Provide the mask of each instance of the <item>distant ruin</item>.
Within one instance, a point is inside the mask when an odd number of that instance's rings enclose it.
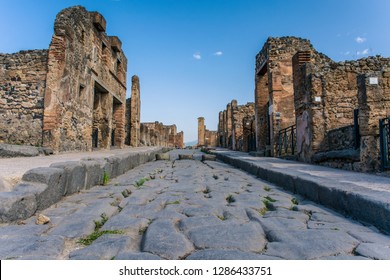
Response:
[[[252,145],[254,140],[255,130],[253,126],[254,114],[254,110],[255,108],[254,103],[250,102],[244,105],[238,105],[236,100],[232,100],[226,107],[226,110],[220,112],[219,115],[218,132],[217,130],[218,140],[218,146],[228,148],[234,150],[247,152],[253,150]]]
[[[217,145],[217,131],[211,131],[207,129],[204,123],[204,118],[199,116],[198,121],[198,140],[197,147],[216,147]]]
[[[80,5],[62,10],[57,16],[54,25],[54,33],[48,50],[23,51],[13,54],[0,54],[0,143],[48,147],[57,152],[76,151],[90,151],[94,149],[122,148],[126,145],[136,147],[141,145],[140,100],[139,80],[137,76],[132,77],[132,97],[126,102],[127,80],[127,59],[122,50],[122,43],[118,37],[106,35],[106,21],[102,15],[97,12],[89,12]],[[180,136],[171,138],[171,142],[152,142],[155,143],[164,143],[168,146],[183,146],[177,140],[184,137]],[[148,146],[153,143],[143,143]]]

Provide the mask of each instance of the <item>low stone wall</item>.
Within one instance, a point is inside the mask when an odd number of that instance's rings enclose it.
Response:
[[[80,161],[72,161],[55,163],[48,167],[40,167],[29,170],[24,174],[20,183],[16,185],[12,192],[0,192],[0,222],[9,222],[26,219],[30,217],[39,211],[49,207],[60,200],[64,196],[70,195],[97,185],[102,185],[106,179],[116,177],[135,167],[155,159],[156,154],[167,151],[164,147],[151,152],[129,153],[121,155],[117,155],[99,159],[84,159]]]

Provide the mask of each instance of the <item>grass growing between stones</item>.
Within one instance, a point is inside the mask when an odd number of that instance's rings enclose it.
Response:
[[[294,205],[298,205],[299,203],[298,199],[294,197],[294,198],[291,199],[291,201]]]
[[[151,179],[149,178],[141,178],[140,180],[136,181],[134,186],[137,188],[141,188],[141,186],[143,186],[145,182],[149,181]]]
[[[104,170],[103,177],[103,186],[107,185],[107,184],[109,180],[109,174],[105,171]]]
[[[270,202],[275,202],[278,201],[274,199],[269,196],[267,196],[264,198]]]
[[[180,201],[178,200],[175,201],[166,203],[166,205],[176,205],[180,204]]]
[[[104,230],[102,231],[100,230],[103,226],[108,220],[108,217],[104,214],[101,215],[101,220],[99,221],[94,221],[95,225],[95,230],[91,234],[84,238],[80,238],[77,242],[78,243],[86,246],[90,245],[97,239],[101,236],[107,234],[124,234],[124,231],[118,230]]]
[[[271,211],[275,210],[275,208],[273,204],[273,203],[268,200],[267,201],[266,199],[262,201],[266,209]]]
[[[228,204],[234,203],[236,200],[232,194],[230,194],[230,195],[226,197],[226,202],[227,200]]]
[[[264,188],[264,191],[270,192],[269,191],[272,189],[268,186],[264,186],[263,190]]]
[[[217,219],[218,217],[221,221],[225,221],[227,219],[223,216],[219,215],[217,215]]]

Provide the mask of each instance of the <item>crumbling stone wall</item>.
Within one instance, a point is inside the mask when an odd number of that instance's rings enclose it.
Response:
[[[34,50],[30,51],[23,51],[13,54],[0,54],[0,143],[16,144],[38,146],[42,146],[42,133],[45,84],[47,69],[47,50]]]
[[[248,103],[245,105],[237,105],[237,101],[233,100],[231,103],[232,113],[232,149],[235,150],[241,151],[245,151],[244,146],[244,125],[243,121],[245,117],[249,117],[254,116],[254,103]]]
[[[227,109],[219,113],[219,119],[217,135],[216,137],[217,139],[216,145],[223,147],[241,151],[248,151],[249,147],[249,134],[252,134],[251,128],[252,122],[247,125],[247,123],[250,119],[254,118],[255,110],[255,105],[252,101],[244,105],[238,105],[236,100],[232,100],[226,107]],[[228,115],[232,117],[228,120]],[[250,131],[245,131],[245,129],[249,129]]]
[[[198,142],[197,146],[200,147],[216,147],[218,143],[218,132],[216,131],[211,131],[207,129],[204,123],[205,119],[203,117],[199,117],[198,120]]]
[[[124,146],[125,132],[125,106],[127,59],[121,49],[121,42],[116,36],[107,36],[105,32],[106,22],[103,16],[96,12],[88,12],[81,5],[62,10],[57,16],[54,26],[54,34],[48,52],[48,67],[44,107],[43,134],[43,145],[51,147],[56,151],[81,150],[91,150],[94,144],[99,148],[108,148],[112,145],[120,147]],[[93,144],[93,133],[96,137],[97,142]]]
[[[360,162],[356,167],[357,170],[362,171],[376,171],[381,169],[379,158],[380,152],[379,127],[379,120],[385,118],[390,117],[390,58],[376,58],[382,64],[382,68],[375,71],[369,71],[364,74],[358,75],[358,89],[359,111],[359,128],[361,140],[360,145]]]
[[[309,52],[305,54],[312,57],[301,64],[299,60],[300,52],[294,58],[294,71],[295,105],[297,117],[297,141],[298,159],[307,162],[314,162],[324,165],[351,170],[378,170],[378,160],[372,160],[369,165],[364,158],[368,145],[363,142],[357,143],[354,119],[354,110],[359,108],[359,124],[366,121],[360,116],[364,114],[360,110],[367,107],[365,101],[359,100],[357,78],[359,74],[383,69],[388,60],[378,57],[365,58],[355,61],[348,61],[337,63],[329,59],[325,60]],[[377,111],[376,115],[385,115],[383,108]],[[360,147],[360,151],[353,151],[356,147]],[[376,152],[377,159],[380,152]],[[378,128],[376,134],[380,134]],[[370,151],[371,156],[375,153]]]
[[[162,123],[156,121],[156,122],[145,123],[141,123],[140,128],[140,146],[157,146],[175,148],[184,148],[184,135],[183,131],[177,133],[177,129],[176,125],[165,125]]]

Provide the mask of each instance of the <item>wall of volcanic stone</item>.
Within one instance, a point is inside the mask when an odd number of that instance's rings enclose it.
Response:
[[[43,114],[45,83],[47,71],[47,50],[33,50],[31,51],[23,51],[13,54],[0,54],[0,143],[19,144],[23,145],[42,146],[42,130]]]

